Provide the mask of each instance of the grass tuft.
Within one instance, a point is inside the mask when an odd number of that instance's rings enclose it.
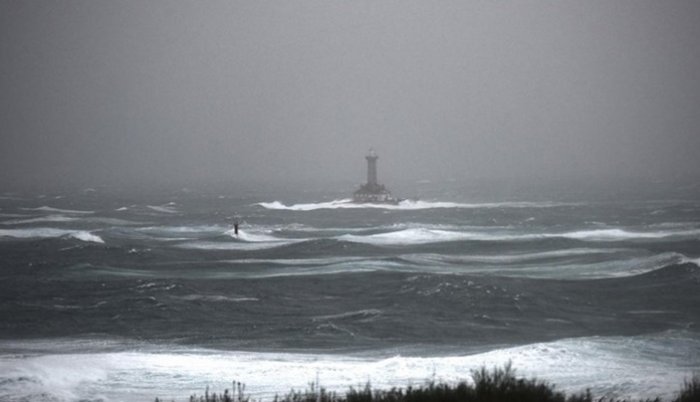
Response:
[[[308,388],[302,391],[292,390],[284,396],[276,395],[273,402],[624,402],[626,401],[603,398],[595,399],[588,390],[584,393],[569,395],[556,390],[554,385],[535,379],[518,378],[512,366],[509,362],[503,368],[497,367],[489,370],[484,367],[471,372],[472,384],[465,381],[453,384],[429,382],[421,386],[409,386],[405,388],[392,388],[387,390],[373,389],[369,383],[360,388],[351,388],[343,395],[329,391],[315,383],[311,383]],[[245,384],[233,380],[231,393],[227,388],[222,394],[210,393],[208,387],[203,396],[191,395],[189,402],[258,402],[245,393]],[[696,375],[690,380],[686,380],[677,397],[671,402],[700,402],[700,376]],[[661,402],[659,398],[649,399],[643,402]],[[161,401],[156,397],[156,402]]]
[[[696,374],[691,380],[686,380],[678,396],[673,402],[700,402],[700,375]]]

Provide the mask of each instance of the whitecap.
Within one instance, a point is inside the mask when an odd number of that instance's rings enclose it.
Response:
[[[677,230],[661,231],[632,231],[616,228],[602,229],[577,231],[560,234],[559,236],[579,240],[608,241],[612,241],[634,239],[655,239],[673,237],[695,237],[700,236],[700,229]],[[548,237],[556,237],[558,234],[549,234]]]
[[[195,235],[220,235],[225,231],[226,227],[217,225],[195,225],[191,226],[151,226],[138,228],[137,231],[153,235],[171,238],[172,236]]]
[[[18,219],[1,222],[5,225],[28,224],[46,222],[60,223],[61,222],[71,222],[79,219],[80,218],[66,216],[62,215],[48,215],[39,217],[24,219]]]
[[[350,199],[340,199],[327,202],[294,204],[292,205],[286,205],[279,201],[267,202],[262,202],[255,204],[271,210],[310,211],[322,209],[364,209],[369,208],[376,209],[399,210],[418,210],[429,209],[462,208],[472,209],[483,208],[548,208],[562,206],[577,205],[571,203],[549,202],[531,202],[523,201],[501,202],[471,203],[448,202],[436,201],[410,200],[403,200],[395,204],[355,203]]]
[[[338,237],[338,240],[377,245],[408,245],[467,240],[483,240],[489,237],[473,233],[430,229],[415,228],[383,233],[368,235],[362,235],[346,234]]]
[[[77,214],[92,214],[95,212],[93,211],[75,210],[54,208],[47,206],[44,206],[36,208],[21,208],[22,210],[35,211],[47,212],[54,213]]]
[[[637,238],[641,239],[650,238],[660,238],[668,236],[668,234],[664,232],[632,232],[621,229],[613,228],[611,229],[604,229],[586,230],[563,233],[560,236],[562,237],[581,240],[623,240]],[[555,236],[557,235],[550,234],[548,236]]]
[[[410,228],[396,231],[367,235],[362,235],[348,234],[337,236],[338,240],[377,245],[414,245],[444,242],[465,241],[503,241],[528,240],[540,238],[547,235],[500,232],[477,232],[420,228]]]
[[[89,242],[104,244],[104,240],[98,236],[86,231],[77,231],[72,233],[71,232],[70,236],[79,240]]]
[[[681,253],[670,252],[654,254],[647,254],[643,251],[627,249],[608,249],[614,255],[601,260],[588,261],[589,256],[608,253],[607,249],[597,250],[576,249],[571,252],[567,250],[526,254],[519,254],[499,256],[495,255],[445,255],[430,253],[401,255],[400,258],[410,264],[398,269],[403,271],[454,274],[463,274],[548,279],[587,280],[636,276],[688,261]],[[564,258],[561,262],[542,262],[540,258]],[[571,257],[580,256],[584,258],[578,262]]]
[[[689,263],[694,264],[699,267],[700,267],[700,258],[694,258],[684,257],[681,261],[681,263]]]
[[[412,245],[458,241],[524,241],[555,238],[566,238],[574,240],[598,242],[653,239],[677,237],[695,237],[700,236],[700,230],[661,231],[645,232],[624,230],[619,228],[588,230],[575,231],[558,233],[516,232],[511,231],[473,232],[450,230],[441,230],[422,228],[411,228],[402,230],[369,235],[344,234],[336,238],[340,240],[377,245]]]
[[[237,235],[234,228],[229,230],[224,233],[241,241],[250,242],[278,242],[287,241],[287,239],[278,238],[264,233],[257,233],[245,231],[239,229]]]
[[[68,236],[85,242],[104,243],[103,239],[89,231],[53,228],[23,228],[21,229],[0,229],[0,237],[5,237],[21,239],[36,238],[58,238]]]
[[[11,395],[13,399],[40,397],[71,400],[152,400],[156,398],[181,400],[194,393],[202,394],[206,387],[219,393],[230,387],[232,378],[246,383],[246,393],[256,400],[272,400],[275,394],[285,393],[292,389],[305,389],[312,380],[329,391],[344,392],[369,380],[374,388],[385,389],[425,383],[429,381],[454,383],[458,381],[472,382],[469,373],[482,367],[502,367],[511,361],[518,377],[535,377],[556,385],[557,389],[569,393],[578,393],[590,389],[595,397],[625,398],[631,400],[659,397],[670,399],[690,374],[700,369],[700,341],[695,333],[684,331],[668,331],[661,333],[630,337],[595,337],[575,338],[510,347],[495,347],[475,353],[454,353],[450,355],[432,355],[428,351],[419,356],[404,356],[382,351],[367,352],[360,356],[323,354],[240,352],[152,345],[118,352],[107,341],[103,347],[97,342],[82,342],[80,350],[66,352],[60,343],[54,347],[57,352],[28,353],[12,345],[9,354],[0,355],[0,395]],[[42,344],[42,349],[49,347],[50,341],[36,341]],[[0,350],[8,350],[3,340]]]
[[[528,253],[508,253],[495,255],[479,254],[455,255],[433,254],[432,253],[412,254],[401,255],[401,258],[411,261],[421,263],[429,263],[442,262],[466,264],[470,263],[493,264],[497,265],[506,264],[517,264],[534,261],[539,261],[547,259],[567,259],[573,257],[579,257],[630,252],[634,251],[633,249],[611,248],[575,248],[571,249],[562,249]]]
[[[534,264],[508,267],[504,266],[496,267],[478,267],[468,270],[469,272],[503,276],[535,278],[579,280],[631,277],[655,271],[669,266],[681,263],[685,257],[681,254],[671,252],[628,258],[612,259],[600,262],[560,264],[549,264],[545,266],[538,264]]]
[[[299,242],[300,241],[290,241],[278,240],[280,241],[260,242],[224,242],[202,241],[181,243],[175,246],[176,248],[206,250],[257,250],[270,249],[288,245]]]
[[[203,294],[190,294],[183,296],[176,296],[173,298],[188,301],[218,302],[232,302],[236,303],[243,302],[256,302],[260,300],[254,297],[236,296],[215,295]]]
[[[147,209],[148,208],[154,211],[163,213],[174,214],[178,212],[171,206],[171,204],[167,204],[165,205],[157,206],[151,205],[147,205]]]
[[[313,258],[291,259],[256,258],[227,260],[220,260],[214,262],[223,262],[233,264],[265,264],[276,265],[299,266],[324,266],[343,263],[366,261],[373,261],[375,260],[367,257],[329,257],[325,258]]]
[[[382,315],[382,311],[378,309],[362,309],[364,310],[351,311],[335,314],[312,317],[312,321],[340,320],[349,319],[359,319],[359,321],[367,321],[375,318],[378,316]]]

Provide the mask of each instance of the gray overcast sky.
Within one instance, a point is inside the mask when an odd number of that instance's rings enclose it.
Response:
[[[297,177],[314,180],[363,180],[364,154],[371,145],[380,155],[380,179],[500,178],[633,177],[657,179],[700,176],[700,3],[696,1],[326,1],[50,1],[0,0],[0,180],[96,184],[103,181],[256,179],[278,181]]]

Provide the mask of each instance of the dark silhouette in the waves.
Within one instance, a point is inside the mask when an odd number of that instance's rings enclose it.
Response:
[[[392,204],[396,204],[400,201],[393,197],[390,191],[385,186],[378,183],[377,176],[377,163],[378,157],[372,148],[370,149],[368,155],[366,156],[367,164],[367,182],[354,192],[353,197],[353,202],[358,203],[371,203]]]

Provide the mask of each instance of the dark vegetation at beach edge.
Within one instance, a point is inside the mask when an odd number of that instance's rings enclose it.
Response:
[[[369,383],[362,389],[350,388],[344,395],[329,391],[313,383],[304,391],[292,390],[284,396],[275,396],[273,402],[595,402],[621,402],[626,401],[602,397],[596,398],[589,392],[571,395],[556,391],[554,385],[535,379],[516,378],[512,365],[508,364],[503,368],[494,368],[490,371],[484,368],[470,372],[474,384],[470,384],[465,381],[450,385],[442,383],[429,382],[421,386],[383,390],[372,389]],[[245,385],[234,380],[232,393],[227,389],[222,394],[210,393],[208,389],[203,396],[193,395],[189,397],[189,402],[257,402],[245,393]],[[686,380],[677,394],[670,402],[700,402],[700,375],[695,375],[692,379]],[[660,398],[642,400],[648,402],[661,402]],[[155,402],[166,402],[157,397]]]

